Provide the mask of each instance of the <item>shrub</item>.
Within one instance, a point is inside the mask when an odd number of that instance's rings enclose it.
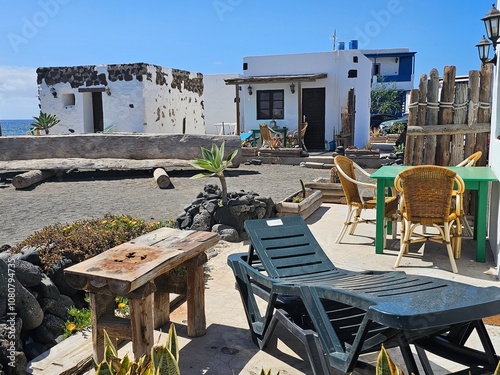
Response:
[[[74,263],[78,263],[94,256],[104,251],[144,234],[165,226],[174,227],[173,219],[166,222],[152,222],[148,223],[144,220],[135,218],[129,215],[116,215],[106,214],[103,218],[91,219],[84,219],[65,225],[59,223],[45,227],[19,243],[13,248],[13,252],[18,252],[26,246],[38,247],[43,270],[46,271],[59,262],[64,258],[70,259]]]

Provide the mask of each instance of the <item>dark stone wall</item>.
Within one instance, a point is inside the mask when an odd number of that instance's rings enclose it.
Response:
[[[61,67],[41,67],[37,69],[37,82],[39,85],[45,82],[48,86],[60,83],[69,83],[72,88],[99,86],[107,86],[108,82],[127,81],[131,81],[135,79],[141,82],[145,79],[155,83],[160,86],[168,86],[169,78],[169,73],[159,66],[151,65],[156,67],[156,73],[154,78],[146,69],[151,64],[141,63],[133,63],[131,64],[117,64],[107,65],[107,75],[103,73],[98,73],[96,65]],[[182,92],[182,89],[202,95],[204,86],[203,83],[203,75],[198,72],[196,78],[190,78],[190,72],[184,70],[172,69],[172,81],[171,88],[176,89]]]

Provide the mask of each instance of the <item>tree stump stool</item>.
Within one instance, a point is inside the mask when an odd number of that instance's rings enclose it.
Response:
[[[126,339],[132,341],[133,352],[136,360],[145,354],[149,354],[154,342],[154,330],[169,321],[170,289],[165,275],[179,266],[187,267],[187,327],[188,335],[194,337],[204,335],[206,331],[203,266],[207,259],[205,252],[219,241],[219,236],[215,233],[191,231],[184,231],[168,228],[161,228],[108,250],[94,257],[65,269],[65,278],[71,286],[89,292],[92,317],[92,337],[95,362],[100,363],[104,357],[104,343],[103,330],[106,330],[111,339]],[[114,316],[116,296],[129,298],[130,319]]]

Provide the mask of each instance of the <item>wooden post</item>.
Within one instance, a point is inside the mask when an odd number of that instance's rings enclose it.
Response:
[[[91,313],[92,327],[92,338],[94,354],[94,360],[98,363],[102,362],[104,358],[104,338],[102,329],[99,329],[99,325],[98,323],[101,317],[106,314],[112,315],[114,314],[115,302],[113,297],[103,295],[92,292],[89,292],[89,301]],[[110,339],[114,340],[113,344],[116,346],[117,341],[115,337],[110,337]]]
[[[187,295],[187,307],[188,325],[187,330],[188,336],[193,337],[204,335],[206,331],[205,302],[204,273],[202,265],[191,267],[187,267],[188,272]]]
[[[171,181],[166,171],[162,168],[156,168],[153,173],[154,177],[159,188],[163,189],[168,187],[170,185]]]
[[[438,101],[439,87],[439,74],[437,69],[433,68],[430,73],[427,89],[427,125],[438,125],[438,111],[439,105]],[[426,137],[425,142],[425,147],[424,164],[428,164],[431,165],[435,164],[436,146],[437,141],[437,137],[433,135]]]
[[[141,299],[129,299],[130,312],[132,344],[135,360],[137,360],[145,353],[149,354],[154,343],[154,321],[153,304],[154,296],[152,293]]]
[[[170,294],[167,288],[167,274],[163,274],[156,278],[154,281],[157,289],[154,294],[154,325],[155,329],[165,325],[166,323],[170,321]]]
[[[475,70],[473,71],[469,71],[469,85],[468,89],[469,97],[469,102],[467,119],[467,123],[469,127],[473,127],[477,122],[477,116],[479,101],[479,71]],[[465,148],[464,152],[466,156],[470,155],[474,153],[474,148],[476,140],[474,134],[466,134],[465,139]]]
[[[441,126],[453,123],[453,111],[454,87],[456,72],[456,66],[445,66],[444,70],[443,79],[438,117],[438,122]],[[438,136],[436,151],[436,165],[448,166],[451,158],[450,151],[450,146],[451,136],[446,135]]]
[[[477,118],[478,123],[491,122],[490,96],[492,69],[492,64],[483,64],[480,73],[479,97],[478,120]],[[482,166],[486,165],[486,157],[488,149],[488,134],[476,134],[476,144],[473,152],[482,151],[483,155],[476,165]]]
[[[17,175],[12,178],[12,185],[17,189],[21,189],[26,188],[38,182],[42,181],[55,175],[57,170],[32,170],[27,172]]]
[[[408,122],[407,127],[416,125],[418,105],[419,95],[419,89],[412,89],[410,93],[410,101]],[[414,161],[414,157],[415,147],[414,148],[415,141],[415,137],[407,134],[406,137],[404,159],[404,165],[413,165]]]
[[[453,123],[456,124],[463,124],[466,122],[467,114],[467,91],[468,85],[463,83],[461,84],[457,84],[455,90],[454,110]],[[450,165],[456,165],[461,162],[464,158],[464,133],[454,133],[451,137],[451,156]]]
[[[419,86],[419,91],[417,115],[417,126],[426,126],[426,116],[427,88],[427,75],[423,73],[420,77]],[[414,147],[415,150],[419,150],[414,154],[413,165],[422,165],[424,158],[424,153],[420,151],[424,149],[424,136],[419,136],[415,138]]]

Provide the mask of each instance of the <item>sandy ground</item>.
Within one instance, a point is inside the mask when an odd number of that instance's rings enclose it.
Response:
[[[167,190],[158,188],[151,171],[86,171],[82,172],[71,172],[49,179],[23,190],[16,190],[9,182],[15,173],[0,173],[0,246],[4,244],[13,245],[46,226],[57,223],[70,223],[80,219],[102,217],[105,213],[118,214],[128,214],[150,221],[166,220],[177,216],[202,190],[206,183],[219,183],[218,178],[190,179],[194,172],[189,171],[169,172],[172,184]],[[315,178],[329,176],[329,169],[315,169],[298,166],[274,165],[242,165],[238,168],[228,170],[226,174],[228,191],[253,191],[262,196],[270,197],[276,202],[301,189],[299,180],[311,181]]]

